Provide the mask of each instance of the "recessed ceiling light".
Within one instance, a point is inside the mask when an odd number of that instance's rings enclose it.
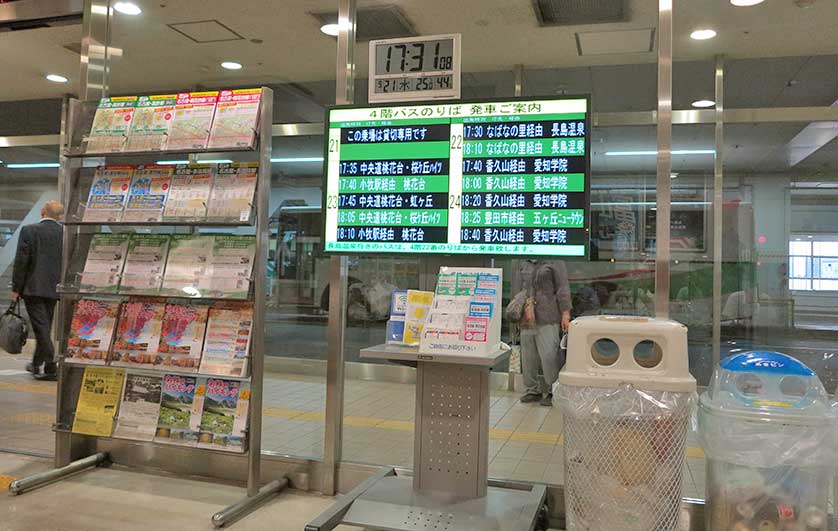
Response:
[[[707,40],[716,37],[717,33],[715,30],[709,29],[699,29],[701,30],[696,30],[691,33],[690,37],[694,40]]]
[[[120,1],[113,4],[113,9],[118,12],[127,15],[135,16],[141,14],[142,12],[141,8],[132,2]]]
[[[339,24],[335,23],[328,23],[321,26],[320,31],[325,34],[334,37],[338,36],[340,28]]]
[[[763,2],[765,0],[730,0],[732,5],[740,7],[745,7],[757,5]]]
[[[232,70],[237,70],[242,69],[242,64],[235,62],[230,61],[226,61],[221,63],[221,67],[225,69]]]
[[[49,74],[45,76],[47,80],[57,83],[67,83],[69,79],[65,77],[60,75],[54,74]]]
[[[706,99],[702,99],[700,100],[695,101],[690,104],[694,107],[701,108],[707,108],[715,106],[715,101]]]

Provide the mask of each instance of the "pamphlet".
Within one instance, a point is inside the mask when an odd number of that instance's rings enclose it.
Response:
[[[207,321],[208,307],[188,304],[167,304],[165,309],[160,340],[155,368],[162,370],[176,370],[182,372],[198,372]]]
[[[164,212],[164,218],[170,219],[175,218],[188,219],[205,218],[211,190],[214,172],[214,166],[210,164],[191,164],[187,165],[178,165],[173,172],[169,193]]]
[[[391,296],[390,313],[390,317],[386,325],[386,342],[393,344],[402,344],[404,341],[405,319],[407,308],[407,301],[408,297],[407,290],[394,290]]]
[[[160,303],[149,300],[136,299],[123,304],[120,315],[116,338],[113,349],[112,365],[117,366],[152,368],[156,360],[161,331],[165,305]]]
[[[88,299],[80,299],[76,304],[71,322],[69,337],[67,341],[67,361],[100,365],[106,364],[115,328],[116,320],[119,310],[119,302]]]
[[[154,441],[190,446],[196,446],[202,411],[204,386],[199,386],[196,377],[166,374],[163,379],[163,387],[162,396]]]
[[[165,150],[168,139],[170,129],[174,115],[177,98],[176,94],[140,96],[134,114],[125,151],[156,151]]]
[[[132,166],[101,166],[96,169],[86,205],[82,218],[83,222],[97,222],[106,223],[119,222],[122,217],[134,170]]]
[[[218,96],[218,91],[199,92],[178,93],[175,109],[167,146],[167,150],[178,150],[203,149],[207,147]]]
[[[201,283],[201,295],[223,298],[246,298],[249,292],[250,282],[255,254],[256,241],[254,236],[246,235],[215,234],[211,262],[211,272]]]
[[[258,176],[259,164],[255,162],[245,163],[219,164],[216,172],[209,203],[207,218],[214,218],[235,219],[241,222],[247,222],[250,218]]]
[[[432,304],[434,293],[430,292],[414,290],[408,290],[403,341],[408,345],[414,345],[419,344],[421,337],[423,328]]]
[[[130,191],[122,218],[122,222],[161,222],[165,205],[171,182],[172,170],[171,166],[148,165],[136,167],[130,187]]]
[[[208,378],[207,382],[197,447],[208,448],[236,452],[244,452],[244,437],[249,406],[250,389],[242,390],[242,382],[212,378]]]
[[[189,234],[174,234],[171,238],[168,257],[161,290],[161,294],[183,297],[198,297],[202,296],[201,288],[211,282],[213,248],[215,236],[211,235]]]
[[[109,153],[122,151],[128,134],[138,98],[134,96],[121,96],[123,97],[102,98],[99,103],[92,123],[87,146],[87,153]]]
[[[126,260],[119,289],[119,293],[156,295],[159,291],[161,285],[168,252],[170,237],[165,234],[133,234],[129,241]]]
[[[85,367],[75,413],[72,429],[72,433],[106,437],[111,435],[119,404],[125,377],[125,370],[103,367]]]
[[[113,437],[149,441],[153,439],[156,431],[160,408],[163,376],[134,374],[130,372],[126,375],[125,386]]]
[[[261,95],[261,88],[251,89],[222,90],[219,95],[209,141],[209,148],[245,148],[253,146],[258,120]]]
[[[84,269],[81,274],[79,291],[86,293],[116,293],[118,288],[127,252],[130,233],[99,233],[93,235],[88,251]]]
[[[253,323],[253,307],[247,303],[220,303],[210,307],[208,315],[208,321],[200,367],[200,372],[206,374],[243,377],[247,374],[249,350]]]

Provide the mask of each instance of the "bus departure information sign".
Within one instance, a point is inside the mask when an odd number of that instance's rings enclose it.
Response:
[[[586,256],[589,219],[589,101],[588,97],[551,99],[437,103],[366,107],[337,107],[329,110],[324,199],[325,213],[325,251],[345,253],[420,253],[555,256]]]

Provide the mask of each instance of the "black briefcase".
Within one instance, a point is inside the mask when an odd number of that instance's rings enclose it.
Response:
[[[6,311],[0,318],[0,348],[11,354],[20,354],[28,336],[28,327],[26,322],[20,314],[20,299],[11,303]]]

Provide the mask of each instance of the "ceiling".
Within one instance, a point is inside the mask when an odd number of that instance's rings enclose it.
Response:
[[[124,49],[124,55],[112,68],[112,92],[117,93],[144,92],[200,86],[220,86],[329,80],[335,77],[335,40],[320,33],[318,20],[310,13],[336,10],[336,0],[249,0],[235,5],[216,0],[136,0],[144,12],[136,18],[117,14],[112,33],[114,46]],[[621,54],[619,31],[656,28],[656,0],[627,0],[627,22],[578,26],[540,27],[530,0],[359,0],[359,9],[375,5],[396,4],[419,34],[463,33],[463,72],[507,71],[520,62],[530,69],[570,69],[600,65],[650,64],[653,96],[655,52]],[[675,0],[675,61],[709,61],[716,53],[725,53],[732,59],[775,57],[806,58],[838,51],[838,11],[835,0],[817,0],[808,10],[797,7],[792,0],[772,0],[754,8],[735,8],[726,0]],[[80,42],[81,26],[60,27],[0,33],[0,49],[14,51],[0,56],[0,68],[5,77],[0,87],[0,101],[58,97],[73,90],[78,84],[79,56],[63,46]],[[197,43],[168,27],[172,24],[215,19],[243,38],[233,41]],[[601,38],[603,45],[616,47],[614,53],[578,56],[576,33],[613,32]],[[688,34],[699,27],[713,27],[720,35],[709,41],[692,41]],[[355,50],[359,78],[366,75],[367,43],[359,43]],[[51,84],[42,77],[49,72],[64,74],[72,81],[66,85]],[[243,63],[245,68],[236,72],[224,71],[218,64],[226,59]],[[621,73],[627,78],[645,74],[646,70],[635,72],[629,67]]]

